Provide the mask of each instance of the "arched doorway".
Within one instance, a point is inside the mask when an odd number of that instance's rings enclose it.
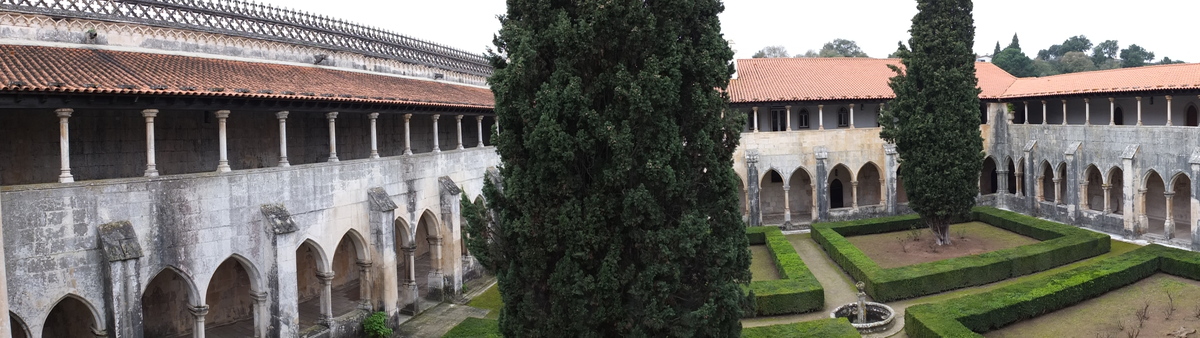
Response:
[[[324,287],[319,277],[326,269],[326,258],[319,246],[313,240],[306,240],[296,249],[296,269],[299,328],[303,329],[320,324],[321,314],[323,310],[321,304],[321,296],[324,291]]]
[[[837,164],[831,171],[829,177],[829,193],[830,208],[833,209],[848,207],[852,204],[850,187],[849,183],[852,177],[847,167],[842,164]]]
[[[366,258],[363,255],[364,246],[358,239],[354,230],[350,230],[341,239],[334,253],[331,265],[333,276],[331,283],[331,313],[334,318],[353,311],[362,306],[364,286],[361,282],[362,273],[362,267],[358,262],[365,262]]]
[[[1006,161],[1007,175],[1007,192],[1010,194],[1017,194],[1017,174],[1016,167],[1012,159],[1008,158]]]
[[[97,320],[92,307],[76,296],[69,295],[58,302],[51,310],[43,326],[42,338],[49,338],[97,337],[94,332],[97,327]]]
[[[1042,197],[1041,201],[1051,202],[1056,202],[1054,179],[1054,173],[1049,163],[1043,162],[1039,183],[1039,191]]]
[[[233,337],[245,332],[254,333],[254,301],[252,297],[253,289],[249,270],[241,261],[232,257],[227,259],[218,266],[211,278],[206,293],[206,299],[208,310],[205,320],[205,330],[207,335],[216,337],[225,336]]]
[[[417,282],[415,278],[415,243],[412,239],[413,234],[408,222],[401,218],[397,218],[394,222],[394,239],[396,255],[397,273],[399,288],[400,304],[404,307],[403,310],[407,315],[414,315],[420,310],[414,307],[417,296]]]
[[[1148,222],[1148,232],[1155,234],[1165,235],[1164,224],[1166,217],[1166,212],[1165,185],[1160,175],[1152,169],[1145,178],[1146,193],[1143,197],[1144,208],[1143,212]]]
[[[794,223],[797,220],[810,220],[814,218],[815,214],[813,211],[814,202],[813,197],[814,196],[812,179],[808,171],[803,168],[798,168],[792,174],[788,180],[789,184],[789,200],[790,208],[793,214],[792,218]]]
[[[28,331],[28,327],[23,320],[18,317],[15,313],[10,312],[10,330],[13,338],[29,338],[30,336]]]
[[[1109,172],[1109,177],[1108,181],[1110,186],[1109,194],[1110,204],[1109,212],[1116,214],[1123,214],[1123,210],[1124,196],[1123,191],[1124,187],[1123,178],[1123,170],[1118,167],[1112,167]]]
[[[1179,173],[1173,178],[1172,189],[1172,208],[1171,213],[1174,224],[1174,237],[1190,241],[1191,237],[1191,224],[1193,224],[1191,217],[1191,196],[1192,198],[1191,180],[1185,173]]]
[[[861,167],[857,175],[858,188],[856,197],[859,206],[874,205],[880,205],[882,200],[882,193],[881,189],[882,185],[880,172],[878,168],[874,163],[868,162]]]
[[[195,289],[190,280],[180,274],[172,268],[165,268],[156,275],[148,284],[141,297],[143,325],[143,335],[147,337],[166,337],[189,336],[195,327],[196,321],[190,309],[197,301],[198,294],[192,295]]]
[[[990,156],[985,158],[981,172],[979,184],[980,194],[993,194],[997,192],[998,188],[997,165],[994,159]]]
[[[759,199],[763,225],[777,225],[783,223],[785,207],[784,202],[784,190],[783,192],[784,181],[783,177],[774,169],[768,169],[764,174],[760,181]]]
[[[1197,107],[1194,105],[1189,105],[1186,111],[1186,126],[1200,126],[1200,120],[1198,120],[1198,116]]]
[[[1085,171],[1086,187],[1084,194],[1084,199],[1086,202],[1085,209],[1103,212],[1105,197],[1103,186],[1104,182],[1103,177],[1098,169],[1093,165],[1089,165]]]
[[[418,300],[427,303],[419,308],[427,310],[432,304],[442,302],[443,275],[441,267],[441,237],[438,221],[432,212],[427,210],[423,213],[418,222],[413,239],[415,243],[414,258],[414,275],[419,295]]]

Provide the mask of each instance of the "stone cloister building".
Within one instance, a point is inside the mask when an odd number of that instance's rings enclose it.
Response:
[[[456,295],[476,265],[463,245],[459,198],[477,199],[488,171],[500,162],[490,142],[494,123],[493,98],[485,83],[491,69],[484,57],[348,22],[240,1],[80,1],[0,0],[0,225],[4,241],[0,289],[0,337],[354,337],[364,315],[384,310],[394,323]]]
[[[980,94],[981,131],[986,155],[980,177],[979,204],[990,205],[1122,236],[1200,250],[1200,181],[1200,128],[1196,117],[1200,99],[1200,64],[1163,65],[1018,79],[989,63],[976,63]],[[886,65],[900,65],[896,59],[812,59],[754,59],[737,61],[737,76],[730,85],[732,108],[747,114],[747,124],[734,163],[744,186],[744,212],[750,224],[804,224],[816,221],[860,218],[909,212],[902,178],[897,175],[900,162],[894,147],[879,138],[877,115],[894,95],[886,83],[894,74]]]

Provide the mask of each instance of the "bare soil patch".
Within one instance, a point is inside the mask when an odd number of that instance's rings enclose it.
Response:
[[[1011,232],[982,222],[957,223],[950,227],[952,245],[938,246],[928,228],[919,228],[907,231],[847,237],[849,241],[862,251],[882,268],[892,268],[990,252],[1031,244],[1038,243],[1038,240]]]
[[[1170,335],[1181,330],[1185,332],[1200,329],[1200,282],[1160,273],[1120,289],[1115,290],[1093,299],[1031,319],[1015,323],[999,330],[986,333],[986,337],[1080,337],[1095,338],[1164,337],[1183,337]],[[1185,336],[1190,338],[1200,337],[1196,332]],[[1145,313],[1140,320],[1138,314]]]
[[[750,247],[752,254],[751,271],[753,281],[769,280],[776,280],[780,279],[780,275],[770,252],[766,245],[751,245]]]

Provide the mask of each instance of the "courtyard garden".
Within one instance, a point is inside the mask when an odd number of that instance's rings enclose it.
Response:
[[[1145,247],[1110,239],[1107,235],[1002,210],[983,207],[973,209],[971,218],[951,226],[953,243],[945,246],[929,246],[930,236],[915,215],[815,224],[811,232],[784,233],[775,227],[748,228],[747,235],[751,244],[753,281],[745,290],[754,296],[754,312],[742,320],[742,337],[1036,337],[1199,337],[1200,316],[1200,254],[1151,244]],[[864,282],[868,300],[889,304],[896,312],[896,324],[887,331],[862,335],[844,318],[831,319],[829,313],[836,307],[857,301],[856,281]],[[496,321],[501,303],[495,285],[467,305],[490,310],[486,318],[470,318],[447,333],[446,337],[498,337]]]

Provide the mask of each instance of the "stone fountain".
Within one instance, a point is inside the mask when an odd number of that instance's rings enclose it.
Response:
[[[855,284],[858,291],[858,302],[842,305],[835,309],[831,314],[831,318],[836,318],[843,317],[848,318],[852,325],[862,334],[873,333],[885,331],[892,327],[895,311],[891,308],[884,304],[866,301],[865,285],[861,280]]]

